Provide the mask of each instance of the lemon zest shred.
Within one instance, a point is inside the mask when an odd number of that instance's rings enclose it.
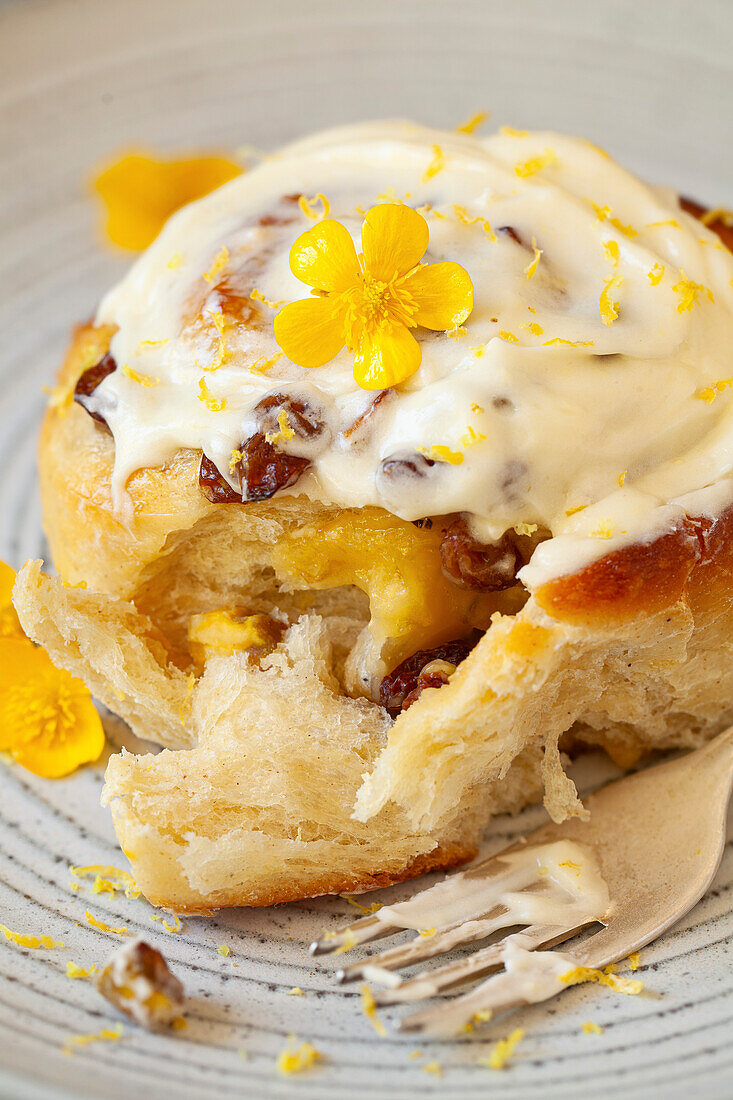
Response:
[[[514,170],[516,175],[521,178],[528,178],[538,173],[548,166],[556,163],[558,158],[554,152],[548,148],[543,153],[524,162],[519,162],[514,165]]]
[[[594,1034],[598,1035],[603,1034],[604,1028],[595,1022],[588,1021],[581,1024],[581,1030],[587,1034]]]
[[[609,966],[602,970],[583,966],[572,969],[560,976],[560,981],[567,985],[575,985],[590,982],[606,986],[614,991],[628,995],[638,995],[644,987],[643,981],[636,979],[629,979],[616,975],[614,966]]]
[[[715,302],[713,292],[702,284],[693,281],[686,278],[684,272],[680,269],[680,279],[676,284],[672,286],[672,290],[680,296],[680,300],[677,306],[678,312],[690,311],[697,302],[699,293],[701,292],[705,293],[711,303]]]
[[[522,272],[527,280],[533,277],[537,270],[543,251],[537,247],[536,240],[533,236],[532,239],[532,246],[534,253],[533,259]]]
[[[616,274],[604,282],[604,286],[599,298],[599,310],[602,322],[606,325],[611,325],[618,317],[618,303],[611,298],[611,292],[614,288],[618,288],[623,285],[623,276]]]
[[[471,405],[471,409],[474,414],[479,415],[483,414],[485,410],[479,405],[475,401]]]
[[[220,944],[222,945],[218,945],[216,949],[218,954],[223,957],[228,957],[232,954],[230,948],[226,945]]]
[[[346,953],[356,946],[358,942],[353,932],[349,930],[347,930],[344,935],[344,942],[334,950],[333,954],[337,955]]]
[[[618,264],[620,257],[619,246],[617,240],[610,239],[603,242],[604,248],[608,257],[614,264]]]
[[[208,410],[212,412],[218,412],[223,411],[226,407],[227,403],[225,398],[217,399],[208,389],[205,378],[202,377],[199,381],[199,392],[198,397],[200,401],[205,404]]]
[[[501,339],[507,342],[518,344],[519,340],[517,336],[511,332],[506,330],[499,330],[498,334]]]
[[[376,1011],[376,1003],[372,992],[370,988],[367,984],[362,984],[360,988],[363,1012],[369,1020],[377,1034],[382,1037],[386,1037],[387,1033],[385,1026],[379,1018]]]
[[[66,976],[70,979],[84,979],[94,974],[97,968],[94,965],[90,968],[86,969],[69,960],[66,965]]]
[[[556,337],[543,342],[542,346],[568,346],[578,348],[593,346],[593,341],[574,341],[562,338]]]
[[[533,336],[540,336],[544,334],[544,330],[540,324],[536,322],[524,322],[520,324],[520,328],[527,329]]]
[[[118,928],[108,925],[94,916],[88,908],[85,914],[87,922],[90,926],[99,930],[112,934],[125,936],[131,934],[127,928],[123,926]]]
[[[710,226],[713,223],[719,221],[727,227],[733,227],[733,210],[725,207],[715,207],[705,212],[700,218],[701,223],[706,226]]]
[[[525,1034],[523,1029],[515,1029],[505,1039],[499,1040],[488,1058],[477,1059],[477,1064],[495,1070],[503,1069],[513,1054]]]
[[[64,1052],[69,1055],[73,1055],[75,1047],[82,1047],[95,1042],[102,1041],[117,1041],[122,1037],[124,1030],[123,1025],[120,1023],[113,1029],[103,1029],[96,1033],[86,1034],[79,1034],[71,1036],[66,1040],[62,1048]]]
[[[593,531],[589,532],[589,537],[602,539],[606,540],[611,538],[613,534],[613,525],[608,521],[601,521]]]
[[[445,159],[442,147],[438,144],[432,144],[432,159],[423,173],[421,179],[421,183],[427,183],[445,168]]]
[[[152,387],[160,383],[160,379],[151,377],[140,373],[133,369],[128,363],[124,363],[121,368],[122,374],[132,381],[146,387]]]
[[[465,207],[459,204],[454,203],[452,208],[457,219],[463,224],[467,226],[479,224],[492,242],[496,242],[497,238],[488,219],[480,215],[473,216],[469,215]]]
[[[628,965],[632,972],[638,970],[641,964],[640,954],[638,950],[629,954],[629,956],[624,960]]]
[[[466,432],[460,437],[459,441],[463,447],[468,447],[480,442],[486,440],[487,436],[482,433],[477,433],[472,426],[467,425]]]
[[[428,447],[417,446],[417,451],[433,461],[444,462],[453,465],[459,465],[463,463],[464,457],[461,452],[452,451],[449,447],[442,445],[433,445]]]
[[[524,137],[529,135],[529,131],[516,128],[506,125],[500,127],[499,132],[502,136]]]
[[[177,252],[171,256],[166,265],[168,269],[173,270],[177,269],[183,264],[184,258],[182,254]]]
[[[438,930],[435,928],[427,928],[429,929],[418,930],[419,937],[428,938],[434,936]]]
[[[469,135],[474,133],[489,117],[489,111],[483,110],[476,113],[464,122],[455,128],[455,132]]]
[[[576,506],[569,509],[565,510],[565,514],[568,518],[578,513],[585,509],[588,506],[585,504],[581,504],[583,505]]]
[[[286,409],[281,409],[278,414],[277,422],[278,424],[278,431],[270,432],[265,433],[265,438],[268,443],[273,444],[282,441],[289,441],[294,437],[295,433],[289,422]]]
[[[235,449],[230,452],[229,467],[229,472],[233,475],[239,462],[240,462],[243,456],[243,452],[239,449]]]
[[[248,369],[256,373],[265,373],[281,359],[285,356],[283,352],[279,352],[267,360],[263,355],[248,365]]]
[[[371,915],[383,907],[381,902],[374,902],[367,906],[361,904],[352,897],[341,893],[340,897],[355,908],[365,915]]]
[[[321,193],[317,193],[311,200],[302,193],[298,199],[298,205],[302,213],[308,218],[313,221],[317,221],[325,219],[328,215],[330,211],[330,201]],[[321,213],[316,209],[320,203],[322,208]]]
[[[274,301],[268,298],[258,290],[255,287],[250,294],[250,299],[259,302],[272,309],[277,309],[285,304],[285,300]]]
[[[422,1071],[431,1075],[438,1077],[442,1076],[443,1072],[442,1065],[437,1061],[433,1061],[421,1067]]]
[[[664,265],[659,262],[656,262],[648,273],[646,274],[652,286],[658,286],[664,275],[665,269]]]
[[[305,995],[303,991],[300,987],[293,987],[287,991],[287,996],[293,996],[304,997]]]
[[[277,1058],[276,1065],[280,1073],[288,1075],[300,1072],[309,1068],[317,1061],[321,1060],[324,1056],[308,1041],[302,1043],[294,1050],[293,1045],[298,1041],[291,1035],[285,1048]]]
[[[171,1027],[175,1030],[184,1030],[188,1028],[188,1024],[186,1020],[183,1016],[179,1016],[174,1018],[171,1022]]]
[[[167,338],[156,340],[144,340],[140,341],[136,349],[136,355],[145,351],[145,350],[158,348],[164,346],[169,343],[169,339]]]
[[[679,222],[674,219],[667,219],[649,223],[644,227],[648,229],[660,227],[668,227],[681,228]]]
[[[215,257],[209,269],[203,275],[204,280],[213,284],[217,277],[227,265],[229,260],[229,252],[226,246],[223,245]]]
[[[619,474],[617,479],[619,488],[622,488],[624,485],[628,471],[624,470]]]
[[[475,358],[482,358],[486,351],[486,345],[478,345],[470,348],[471,351]]]
[[[0,924],[0,931],[5,937],[9,941],[19,946],[35,950],[42,947],[48,949],[65,946],[61,942],[55,941],[48,935],[37,936],[30,934],[24,934],[13,931],[3,924]]]
[[[161,922],[165,930],[171,934],[179,934],[182,930],[182,923],[179,916],[177,914],[173,914],[173,920],[170,924],[165,914],[153,913],[149,915],[152,921]]]

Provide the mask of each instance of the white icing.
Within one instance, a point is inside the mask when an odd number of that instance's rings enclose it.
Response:
[[[110,350],[118,363],[160,381],[148,388],[117,370],[100,385],[90,403],[107,419],[115,439],[114,500],[123,507],[125,482],[137,467],[164,464],[180,448],[201,448],[234,486],[229,456],[255,429],[252,407],[270,392],[286,392],[322,408],[328,430],[316,441],[282,443],[283,448],[310,455],[312,466],[288,492],[347,506],[378,505],[406,519],[457,512],[469,513],[477,535],[491,540],[520,523],[537,524],[555,537],[539,547],[521,579],[531,588],[628,543],[653,537],[695,504],[695,494],[733,475],[733,387],[706,403],[695,394],[732,374],[733,258],[704,226],[680,211],[672,193],[644,184],[585,141],[550,133],[498,134],[482,141],[470,136],[431,131],[405,123],[375,123],[328,132],[296,144],[174,216],[153,245],[102,302],[97,320],[119,325]],[[270,308],[253,302],[253,317],[226,329],[227,361],[214,371],[218,339],[212,316],[221,306],[216,286],[203,279],[223,244],[230,254],[221,275],[247,300],[253,287],[275,302],[308,297],[309,289],[289,272],[288,253],[295,238],[312,224],[285,195],[324,193],[358,244],[362,214],[389,188],[416,208],[430,202],[428,262],[455,259],[467,269],[474,283],[475,305],[462,337],[416,330],[424,354],[420,370],[372,415],[366,430],[347,439],[343,433],[375,398],[352,380],[353,357],[345,350],[324,367],[309,371],[281,359],[264,374],[250,370],[251,363],[277,355]],[[379,471],[382,460],[439,444],[464,454],[460,466],[437,462],[424,477],[387,478]],[[611,297],[620,304],[618,320],[604,325],[598,304],[605,282],[616,273],[624,280]],[[705,287],[690,310],[680,312],[679,273]],[[533,253],[498,229],[510,225],[527,245],[534,237],[543,255],[532,279],[524,275]],[[452,210],[455,202],[490,222],[498,239],[492,242],[479,224],[463,225]],[[553,159],[537,173],[521,178],[514,167],[551,150]],[[201,377],[212,394],[227,401],[225,410],[212,413],[198,397]],[[437,144],[443,149],[443,170],[422,183]],[[258,226],[261,215],[284,215],[287,225]],[[590,343],[589,347],[542,346],[552,338]],[[728,482],[723,493],[713,490],[717,508],[733,500]],[[599,521],[611,523],[609,539],[592,535]],[[467,446],[462,440],[469,427],[486,438]],[[610,240],[619,246],[616,267],[603,245]],[[657,286],[648,278],[657,263],[665,268]],[[609,217],[634,230],[632,237],[613,225]],[[601,221],[591,203],[611,212]],[[518,344],[499,337],[499,331],[514,334]]]

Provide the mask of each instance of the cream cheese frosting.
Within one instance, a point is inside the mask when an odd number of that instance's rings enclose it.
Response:
[[[576,569],[628,542],[650,539],[683,516],[733,501],[733,257],[710,230],[681,210],[676,195],[636,179],[588,141],[552,133],[503,131],[484,139],[394,121],[337,129],[296,143],[174,216],[151,247],[101,303],[96,322],[118,325],[110,350],[118,365],[86,403],[105,418],[116,441],[113,489],[116,507],[124,507],[126,481],[137,468],[164,464],[181,448],[201,449],[236,489],[231,455],[258,429],[253,409],[267,395],[283,393],[316,409],[325,429],[313,440],[282,440],[282,449],[311,458],[309,469],[286,492],[346,507],[379,506],[407,520],[459,512],[469,515],[475,534],[486,541],[532,524],[551,534],[519,576],[529,588]],[[462,327],[446,334],[414,329],[423,353],[417,373],[378,403],[353,380],[353,355],[345,349],[323,367],[307,370],[286,360],[275,342],[272,320],[279,305],[307,296],[308,290],[289,270],[288,255],[294,240],[313,224],[297,198],[321,193],[330,203],[329,217],[344,223],[357,245],[364,212],[380,202],[402,201],[423,212],[431,234],[425,261],[456,260],[471,274],[475,309]],[[348,431],[370,409],[360,431]]]

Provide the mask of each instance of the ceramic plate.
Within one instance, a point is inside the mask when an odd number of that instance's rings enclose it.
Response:
[[[641,173],[713,204],[731,202],[733,147],[724,134],[733,92],[733,10],[725,1],[617,0],[613,3],[380,0],[247,3],[242,0],[18,0],[0,5],[0,273],[0,556],[15,565],[45,553],[36,490],[35,439],[44,397],[74,322],[90,317],[102,292],[121,274],[127,261],[99,244],[94,207],[84,188],[92,165],[123,145],[175,150],[249,143],[266,149],[317,127],[370,117],[403,116],[451,128],[483,107],[492,111],[492,124],[565,129],[587,135]],[[341,898],[185,920],[180,935],[166,933],[143,900],[71,889],[70,864],[123,863],[99,800],[102,763],[67,780],[49,783],[12,766],[0,765],[0,921],[15,930],[51,934],[65,949],[31,951],[0,941],[0,1095],[8,1098],[111,1097],[339,1097],[350,1095],[569,1098],[733,1095],[733,969],[731,956],[733,855],[729,846],[714,889],[676,930],[642,953],[645,994],[631,998],[586,985],[514,1019],[527,1033],[510,1068],[497,1073],[474,1064],[509,1027],[502,1020],[451,1043],[416,1046],[407,1036],[378,1037],[361,1011],[358,992],[334,985],[335,961],[317,964],[306,955],[310,939],[355,913]],[[116,944],[113,937],[86,925],[85,908],[109,924],[142,932],[165,953],[191,995],[188,1030],[156,1037],[129,1024],[118,1042],[95,1043],[68,1057],[61,1049],[68,1036],[111,1026],[113,1014],[87,981],[66,978],[66,963],[100,964]],[[315,1043],[324,1061],[298,1078],[281,1078],[274,1061],[291,1033]],[[541,820],[541,809],[495,825],[494,848]],[[590,1020],[603,1026],[602,1035],[585,1035],[580,1024]],[[432,1060],[442,1064],[442,1078],[423,1072]]]

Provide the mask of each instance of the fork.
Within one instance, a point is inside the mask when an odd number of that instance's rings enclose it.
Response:
[[[420,932],[411,940],[344,967],[336,975],[343,982],[363,979],[386,987],[374,998],[378,1005],[409,1003],[462,989],[468,983],[484,979],[468,991],[400,1020],[399,1030],[435,1035],[454,1034],[472,1021],[550,998],[569,986],[576,968],[603,969],[646,946],[686,914],[706,892],[720,864],[725,840],[726,813],[733,780],[733,726],[701,749],[605,785],[585,801],[590,818],[546,825],[492,857],[417,894],[405,902],[378,910],[311,944],[311,954],[340,953],[408,929]],[[459,946],[492,941],[459,959],[404,979],[395,971],[434,959]],[[584,932],[586,937],[561,953],[552,949]]]

